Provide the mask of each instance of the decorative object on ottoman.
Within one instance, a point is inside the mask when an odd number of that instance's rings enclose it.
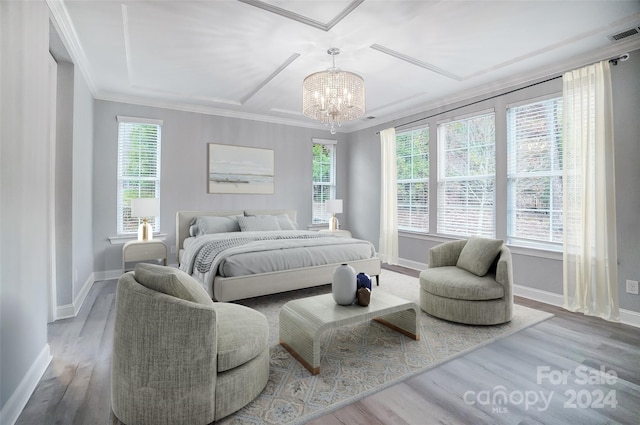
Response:
[[[371,295],[372,289],[372,282],[370,276],[362,272],[357,274],[357,294],[356,298],[357,302],[360,306],[368,306],[370,302]]]
[[[453,241],[444,243],[429,249],[428,268],[420,273],[420,307],[430,315],[454,322],[476,325],[491,325],[504,323],[511,320],[513,307],[513,276],[511,251],[499,240],[473,237],[468,240]]]
[[[340,305],[348,305],[352,304],[356,297],[357,285],[357,279],[355,269],[348,264],[344,263],[336,267],[334,270],[332,285],[332,292],[335,302]]]
[[[357,303],[361,306],[368,306],[370,302],[371,298],[371,290],[365,287],[360,287],[357,292]]]
[[[359,289],[363,287],[368,288],[371,292],[372,288],[372,284],[370,276],[366,274],[361,272],[362,273],[358,273],[357,278],[357,288]]]
[[[210,424],[242,408],[260,394],[269,380],[270,365],[269,346],[269,325],[265,316],[254,309],[235,304],[219,302],[214,303],[199,282],[187,274],[175,268],[148,264],[137,264],[134,272],[125,273],[120,278],[117,286],[111,376],[111,404],[114,415],[122,422],[131,425]]]

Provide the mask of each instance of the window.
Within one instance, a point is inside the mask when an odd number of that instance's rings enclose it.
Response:
[[[319,142],[314,141],[313,148],[313,179],[312,202],[312,224],[328,223],[332,215],[326,212],[325,202],[330,199],[335,199],[336,194],[335,175],[335,153],[336,141],[326,140]]]
[[[495,125],[494,112],[484,114],[440,124],[438,130],[438,212],[437,222],[438,233],[466,237],[474,235],[494,238],[495,232]]]
[[[162,121],[118,116],[118,168],[117,177],[118,181],[117,198],[117,227],[118,234],[127,234],[136,232],[143,217],[131,217],[131,198],[160,198],[160,149]],[[160,228],[160,217],[148,217],[148,221],[157,233]]]
[[[509,108],[507,111],[508,145],[508,228],[507,235],[510,242],[527,241],[554,243],[562,243],[562,198],[563,194],[562,169],[562,98],[558,97],[551,99]]]
[[[429,228],[428,223],[429,212],[428,207],[429,199],[428,195],[429,177],[429,127],[399,133],[396,137],[397,183],[397,195],[398,229],[403,230],[422,232],[428,232]]]

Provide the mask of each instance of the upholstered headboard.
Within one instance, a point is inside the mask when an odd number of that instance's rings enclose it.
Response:
[[[287,214],[292,222],[296,223],[297,211],[295,210],[275,209],[273,210],[231,210],[209,211],[178,211],[176,214],[176,255],[179,263],[180,257],[180,251],[183,247],[184,238],[185,239],[190,236],[189,229],[192,221],[195,217],[202,216],[217,216],[250,215],[272,215]]]

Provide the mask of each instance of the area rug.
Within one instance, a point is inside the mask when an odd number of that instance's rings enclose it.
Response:
[[[331,292],[330,285],[318,287],[244,300],[237,302],[262,312],[267,316],[270,326],[271,365],[269,382],[258,398],[237,412],[216,423],[225,425],[248,424],[302,424],[422,372],[446,361],[503,337],[552,317],[549,313],[515,305],[513,320],[506,324],[495,326],[471,326],[452,323],[435,318],[421,311],[420,341],[415,341],[376,322],[365,323],[326,331],[321,340],[321,362],[319,375],[313,376],[278,343],[278,316],[280,307],[289,300]],[[418,278],[383,269],[380,280],[380,286],[374,286],[371,297],[382,296],[385,291],[419,304]]]

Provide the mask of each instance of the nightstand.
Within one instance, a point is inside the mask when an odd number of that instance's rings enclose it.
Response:
[[[122,251],[123,272],[127,272],[126,263],[133,262],[156,260],[162,260],[165,267],[167,264],[168,253],[166,244],[160,240],[147,240],[149,241],[134,240],[124,244]]]
[[[351,232],[347,230],[340,229],[334,230],[333,231],[329,229],[320,229],[319,231],[324,233],[328,233],[332,234],[336,236],[345,237],[351,237]]]

